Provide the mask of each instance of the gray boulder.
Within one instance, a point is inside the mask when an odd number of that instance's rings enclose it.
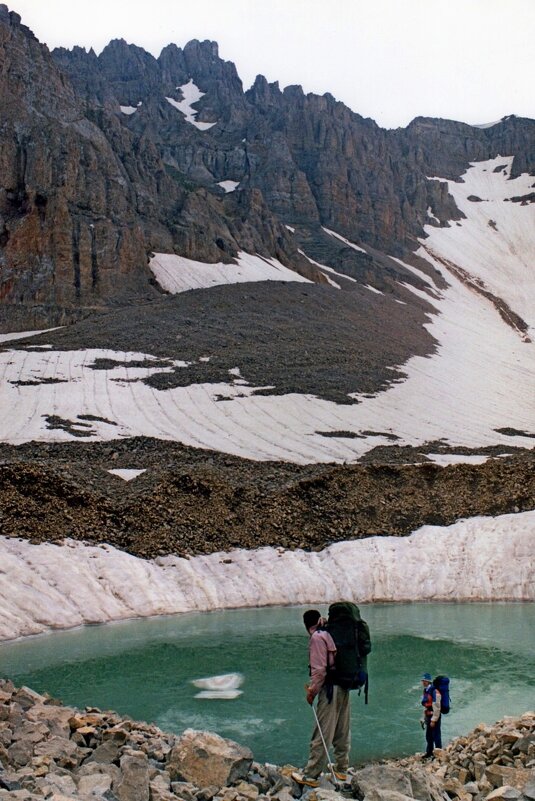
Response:
[[[351,788],[353,796],[358,799],[366,799],[366,801],[402,801],[402,797],[416,799],[420,801],[442,801],[443,795],[438,779],[425,771],[417,768],[405,769],[388,765],[371,765],[356,772],[351,781]]]
[[[112,764],[90,762],[88,759],[83,765],[78,768],[74,774],[76,781],[80,782],[82,778],[90,776],[94,777],[99,775],[109,778],[110,784],[116,784],[119,780],[121,776],[121,772],[119,766]],[[107,780],[102,780],[106,782],[107,784]]]
[[[197,798],[201,801],[211,801],[217,793],[219,789],[214,787],[203,788],[202,790],[198,790],[195,785],[189,782],[177,781],[173,781],[171,784],[171,790],[176,796],[185,801],[193,801]]]
[[[9,764],[18,767],[26,765],[29,763],[33,755],[34,749],[33,743],[23,740],[15,742],[7,749],[7,753]]]
[[[149,765],[148,760],[145,754],[141,752],[132,752],[121,757],[120,764],[121,776],[117,783],[114,785],[113,790],[119,801],[149,801]]]
[[[485,798],[485,801],[516,801],[521,795],[520,790],[508,785],[504,785],[490,792]]]
[[[50,731],[51,735],[68,738],[70,735],[71,729],[69,724],[69,720],[72,715],[72,709],[51,704],[37,703],[28,710],[26,716],[29,721],[44,723]]]
[[[13,696],[13,700],[21,706],[23,710],[27,710],[32,706],[38,703],[44,703],[46,699],[45,697],[25,686],[23,686],[17,690]]]
[[[119,746],[115,740],[110,739],[104,742],[96,748],[94,750],[87,759],[87,763],[92,762],[110,764],[116,762],[119,758]]]
[[[48,727],[42,722],[35,723],[28,721],[23,721],[20,725],[14,728],[12,740],[26,740],[34,744],[39,742],[49,736],[50,732]]]
[[[44,791],[45,796],[51,792],[64,794],[65,795],[76,795],[76,785],[72,777],[68,775],[62,775],[53,773],[46,776],[43,781],[43,785],[49,792]]]
[[[523,791],[523,795],[531,801],[535,801],[535,769],[532,772],[532,777],[526,784]]]
[[[365,795],[365,801],[410,801],[412,797],[396,791],[383,788],[373,788]]]
[[[0,745],[8,747],[13,740],[13,731],[5,721],[0,721]]]
[[[199,787],[214,785],[220,787],[232,784],[240,779],[245,779],[253,759],[253,755],[249,748],[243,747],[232,741],[225,739],[214,733],[186,729],[169,753],[167,766],[172,780],[181,779],[191,782]]]
[[[78,782],[78,791],[80,795],[89,795],[102,796],[112,788],[112,775],[105,773],[91,773],[79,777]]]
[[[171,791],[170,786],[169,778],[167,774],[159,773],[151,779],[149,785],[151,801],[176,801],[176,795]]]
[[[42,741],[36,744],[34,748],[34,752],[35,756],[48,756],[55,760],[60,766],[68,768],[76,767],[85,755],[87,750],[80,748],[71,740],[61,737],[52,737],[47,740]]]
[[[492,764],[485,767],[485,777],[495,789],[503,787],[505,785],[509,785],[521,791],[530,778],[530,772],[528,769],[505,766],[497,764]]]

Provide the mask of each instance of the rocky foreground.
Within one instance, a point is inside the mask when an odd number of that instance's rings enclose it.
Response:
[[[455,740],[429,764],[417,757],[371,765],[354,771],[347,785],[336,787],[324,779],[318,789],[304,791],[290,778],[291,768],[256,763],[250,750],[215,734],[187,729],[181,736],[165,733],[152,724],[135,722],[111,712],[90,708],[81,711],[25,687],[17,688],[8,680],[0,680],[0,799],[67,801],[74,799],[117,801],[264,801],[287,801],[304,796],[310,801],[335,801],[345,796],[364,801],[516,801],[535,801],[535,713],[529,712],[518,718],[506,718],[493,726],[480,725],[469,735]]]

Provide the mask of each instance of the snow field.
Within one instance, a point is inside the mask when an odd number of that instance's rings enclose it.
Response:
[[[227,264],[221,263],[209,264],[192,260],[173,254],[156,253],[150,261],[149,266],[157,281],[164,290],[174,294],[194,289],[211,287],[216,285],[263,281],[303,282],[311,283],[308,279],[287,268],[274,258],[267,259],[242,252],[237,259],[237,264]]]
[[[155,390],[142,382],[145,376],[186,363],[169,361],[168,368],[149,354],[120,354],[110,350],[79,352],[0,350],[0,439],[15,444],[30,441],[72,441],[77,432],[90,441],[145,435],[259,460],[279,460],[303,464],[314,462],[354,462],[377,445],[392,445],[391,434],[397,435],[396,444],[418,447],[429,441],[442,440],[453,448],[507,445],[534,448],[535,346],[502,319],[494,303],[449,270],[441,259],[453,260],[525,318],[533,321],[535,298],[533,259],[535,251],[535,226],[530,225],[532,209],[503,199],[525,192],[534,179],[525,176],[508,181],[511,160],[504,157],[471,166],[461,183],[448,182],[467,218],[447,229],[429,225],[419,253],[444,275],[449,286],[439,290],[429,277],[416,268],[405,265],[422,279],[425,289],[404,285],[437,309],[426,326],[439,345],[430,357],[412,357],[402,368],[407,377],[372,397],[354,395],[358,405],[340,405],[309,395],[257,395],[238,372],[223,383]],[[241,253],[236,265],[207,265],[170,254],[156,254],[150,265],[159,283],[171,293],[223,283],[257,280],[308,281],[275,261]],[[435,454],[430,458],[443,464],[480,460],[485,457]],[[114,359],[120,364],[110,370],[92,370],[96,357]],[[72,427],[50,429],[46,426],[49,414],[71,421]],[[360,438],[326,437],[316,432],[340,432],[357,433]],[[318,265],[336,285],[339,274],[324,265]],[[475,191],[487,199],[477,203],[466,199]],[[147,367],[135,368],[127,364],[135,359],[144,359]],[[514,429],[520,434],[510,437],[496,429]],[[103,419],[87,422],[79,417],[90,414]],[[507,281],[498,278],[502,258]],[[497,230],[487,225],[491,213]],[[39,383],[48,378],[62,383]],[[363,431],[385,432],[364,436]],[[11,335],[2,335],[6,343]]]
[[[425,526],[406,538],[385,536],[338,543],[318,553],[269,548],[252,551],[240,550],[187,559],[170,556],[145,561],[106,545],[95,546],[68,540],[61,546],[48,543],[33,545],[24,540],[0,537],[0,570],[11,579],[0,583],[0,641],[38,633],[54,628],[68,628],[83,624],[182,612],[286,604],[329,603],[344,597],[358,602],[419,601],[535,600],[535,511],[518,514],[462,520],[449,527]]]
[[[425,249],[454,263],[481,281],[488,290],[504,300],[531,327],[531,336],[535,339],[535,203],[512,202],[511,198],[524,196],[533,192],[534,178],[526,173],[512,180],[510,176],[513,157],[498,157],[491,160],[473,163],[462,177],[462,182],[447,181],[449,193],[454,197],[457,207],[468,217],[449,227],[439,228],[429,225],[424,228],[428,238],[422,242]],[[500,172],[494,172],[498,167],[504,167]],[[470,196],[481,200],[469,200]]]
[[[67,351],[0,350],[0,406],[5,412],[0,420],[0,439],[15,444],[30,441],[73,441],[73,434],[67,430],[46,428],[48,414],[72,421],[87,441],[144,435],[261,460],[277,459],[297,463],[354,461],[376,445],[391,443],[387,436],[376,435],[355,439],[321,436],[317,431],[381,431],[398,435],[397,444],[420,445],[429,440],[446,439],[452,446],[478,447],[497,444],[534,445],[530,437],[499,435],[494,429],[506,427],[533,433],[533,398],[535,394],[535,345],[523,343],[514,331],[504,324],[493,306],[467,290],[461,282],[451,278],[450,286],[434,304],[442,311],[428,324],[432,334],[442,343],[434,357],[413,357],[404,367],[409,378],[374,397],[361,397],[354,406],[339,405],[309,395],[259,396],[237,375],[227,383],[199,384],[160,391],[144,384],[142,378],[186,363],[170,361],[167,368],[149,354],[119,353],[109,350]],[[108,370],[91,369],[98,357],[115,360],[118,365]],[[128,361],[146,360],[147,367],[129,367]],[[103,419],[86,422],[78,417],[89,414]],[[37,383],[49,378],[62,383]]]

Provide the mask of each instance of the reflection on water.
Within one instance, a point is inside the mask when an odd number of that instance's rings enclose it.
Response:
[[[312,712],[304,700],[303,684],[307,677],[307,637],[301,621],[302,608],[279,608],[215,612],[119,623],[42,636],[0,646],[0,672],[41,691],[47,691],[76,706],[95,705],[156,723],[163,729],[179,732],[185,728],[210,729],[250,746],[259,761],[303,763],[312,726]],[[372,758],[410,753],[423,748],[422,733],[418,724],[420,691],[419,676],[424,670],[451,676],[452,710],[442,725],[446,739],[469,730],[480,721],[491,722],[506,714],[518,714],[533,706],[535,695],[535,604],[401,604],[362,606],[360,610],[371,626],[374,647],[370,659],[370,705],[353,693],[353,759],[358,762]],[[236,672],[244,675],[243,694],[233,700],[197,698],[193,679]]]

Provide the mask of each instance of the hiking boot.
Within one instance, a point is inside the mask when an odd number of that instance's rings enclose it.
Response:
[[[346,782],[348,779],[348,775],[346,771],[342,771],[334,770],[333,772],[336,779],[341,782]]]
[[[306,776],[302,773],[296,771],[291,773],[291,776],[298,784],[314,788],[317,788],[319,785],[319,781],[317,778]]]

